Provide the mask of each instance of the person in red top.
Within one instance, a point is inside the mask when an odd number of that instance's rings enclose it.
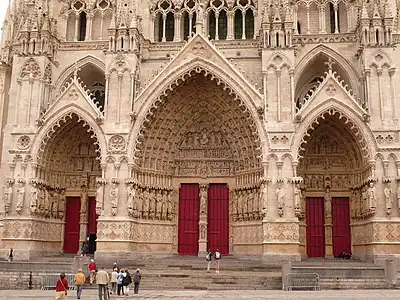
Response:
[[[61,273],[56,285],[56,300],[62,300],[67,299],[66,297],[68,289],[68,281],[65,277],[65,273]]]
[[[88,266],[90,273],[90,285],[92,285],[95,280],[96,271],[97,267],[93,259],[91,259],[91,261]]]

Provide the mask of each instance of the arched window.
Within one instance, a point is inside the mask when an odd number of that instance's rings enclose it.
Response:
[[[183,35],[183,37],[181,33],[181,39],[186,40],[196,32],[196,20],[197,16],[196,11],[196,3],[192,0],[186,0],[183,5],[183,7],[181,10],[183,23],[181,25],[183,29],[182,31]]]
[[[113,8],[110,0],[98,0],[95,9],[93,10],[92,25],[92,40],[106,40],[108,37],[108,29],[111,23],[112,15],[112,10]]]
[[[330,3],[329,4],[329,8],[330,26],[330,31],[331,33],[340,32],[340,16],[339,9],[337,6],[337,13],[335,14],[335,8],[334,4]],[[336,14],[337,16],[337,24],[338,28],[336,30],[335,16]]]
[[[87,16],[86,14],[85,5],[81,0],[76,0],[78,1],[72,2],[71,6],[67,13],[68,17],[66,27],[66,37],[68,41],[84,41],[86,38]]]
[[[235,39],[254,39],[254,13],[255,9],[253,5],[250,0],[237,0],[237,6],[233,9],[235,9],[234,18],[234,35]]]
[[[208,32],[210,39],[217,40],[223,40],[227,39],[227,30],[228,24],[227,11],[227,7],[224,1],[220,0],[212,0],[209,5],[207,9]]]
[[[79,28],[79,36],[78,41],[85,41],[86,33],[87,19],[85,11],[80,13]]]
[[[104,111],[105,99],[105,89],[104,84],[100,83],[101,82],[97,82],[95,83],[94,83],[91,89],[91,90],[95,97],[99,107],[102,112]]]
[[[154,39],[159,42],[172,41],[174,40],[175,24],[173,4],[170,0],[166,0],[158,3],[157,7],[154,11],[153,14],[155,18],[154,25]]]

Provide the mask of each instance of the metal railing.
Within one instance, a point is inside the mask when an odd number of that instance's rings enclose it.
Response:
[[[288,291],[292,291],[294,289],[311,289],[315,291],[320,290],[319,274],[315,273],[288,273],[286,276],[285,281],[284,290]]]
[[[60,273],[54,274],[56,273],[52,274],[46,274],[42,276],[41,290],[52,290],[56,288],[56,286],[57,282],[60,277]],[[66,278],[68,281],[68,290],[75,290],[76,288],[74,281],[74,274],[65,274]]]

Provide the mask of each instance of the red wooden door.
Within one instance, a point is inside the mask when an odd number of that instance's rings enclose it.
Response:
[[[200,210],[199,192],[200,192],[198,184],[181,184],[179,192],[179,208],[178,243],[178,253],[182,255],[198,255],[199,224],[199,208]]]
[[[229,254],[229,189],[227,184],[210,184],[208,191],[208,248],[210,248],[212,252],[215,252],[218,248],[222,255],[225,255]]]
[[[96,202],[95,197],[90,197],[89,200],[88,220],[88,235],[93,234],[97,234],[97,223],[96,206]]]
[[[65,225],[64,244],[64,253],[77,253],[79,248],[79,223],[80,201],[80,197],[68,197],[66,207],[66,215],[65,219],[66,223]]]
[[[332,198],[332,217],[333,225],[332,232],[333,250],[333,254],[336,258],[342,252],[351,253],[351,244],[350,221],[350,217],[349,198],[345,197]]]
[[[307,231],[306,229],[307,247],[307,253],[308,257],[325,257],[325,245],[324,222],[324,199],[320,197],[311,197],[306,199],[307,202],[306,213]]]

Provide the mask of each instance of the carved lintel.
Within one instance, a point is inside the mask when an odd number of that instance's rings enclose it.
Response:
[[[292,184],[302,184],[303,182],[303,178],[298,176],[291,178],[290,181]]]
[[[382,180],[382,182],[386,184],[386,183],[390,183],[391,181],[391,179],[387,177],[383,177]]]

